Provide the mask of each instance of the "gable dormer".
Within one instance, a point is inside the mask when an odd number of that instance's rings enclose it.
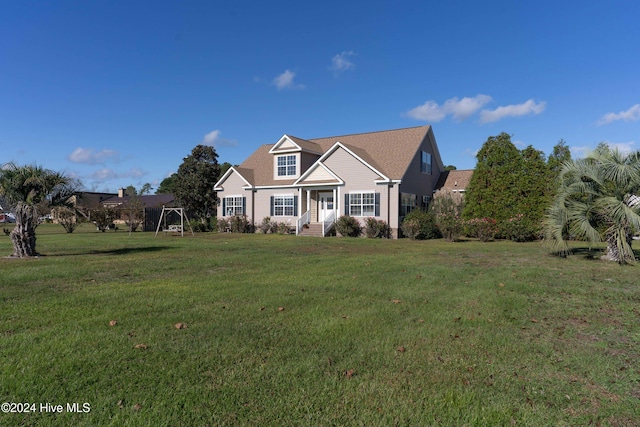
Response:
[[[284,134],[280,139],[268,152],[273,155],[273,178],[276,180],[289,180],[299,178],[306,170],[322,153],[322,148],[316,143]]]
[[[300,175],[300,165],[302,148],[291,138],[285,134],[269,151],[269,153],[273,154],[273,176],[275,180],[284,180],[297,179]]]

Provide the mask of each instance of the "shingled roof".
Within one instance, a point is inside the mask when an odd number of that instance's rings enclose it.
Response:
[[[453,170],[449,171],[444,171],[440,176],[437,184],[435,190],[456,191],[465,191],[469,184],[473,174],[473,170]]]
[[[402,179],[422,142],[432,129],[429,125],[417,127],[320,138],[310,139],[304,139],[292,136],[288,137],[303,149],[325,153],[338,142],[343,145],[387,177],[394,180]],[[275,180],[273,176],[273,155],[268,152],[276,144],[268,144],[260,147],[236,169],[246,180],[257,186],[274,185],[286,185],[293,184],[296,180]],[[434,161],[442,164],[438,150],[434,143]]]

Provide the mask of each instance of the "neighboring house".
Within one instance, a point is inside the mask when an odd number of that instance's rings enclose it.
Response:
[[[266,217],[278,222],[287,222],[300,234],[326,235],[340,215],[349,215],[363,222],[367,216],[386,221],[390,225],[394,237],[398,236],[399,225],[406,214],[418,207],[426,207],[430,201],[444,168],[431,126],[409,128],[306,140],[285,134],[275,144],[263,145],[239,166],[230,168],[214,186],[219,199],[218,218],[245,214],[249,221],[258,224]]]
[[[118,193],[79,192],[73,196],[70,200],[76,208],[76,211],[83,216],[85,220],[91,221],[91,212],[98,209],[107,208],[117,209],[126,207],[132,199],[130,196],[126,196],[123,189],[119,189]],[[133,197],[144,211],[143,226],[143,231],[155,231],[162,211],[162,207],[176,207],[175,197],[171,194],[156,194],[154,195],[145,195]],[[121,218],[115,222],[125,222]]]
[[[161,194],[147,195],[129,196],[125,195],[125,189],[118,189],[118,194],[101,201],[102,206],[109,208],[116,208],[121,206],[125,206],[132,200],[139,202],[143,208],[162,208],[163,206],[170,207],[175,207],[175,197],[171,194]]]
[[[464,193],[469,184],[474,170],[451,170],[449,171],[445,171],[441,174],[435,189],[436,192],[441,190],[456,193]]]

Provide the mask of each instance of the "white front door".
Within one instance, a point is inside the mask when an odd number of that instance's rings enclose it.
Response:
[[[319,210],[319,221],[323,221],[334,209],[334,201],[333,192],[319,192],[320,209]]]

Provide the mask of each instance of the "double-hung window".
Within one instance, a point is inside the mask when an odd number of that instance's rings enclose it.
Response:
[[[240,196],[228,196],[223,198],[223,216],[227,216],[244,215],[244,197]]]
[[[273,216],[295,216],[295,199],[293,195],[277,195],[273,197]]]
[[[426,152],[427,151],[421,151],[421,172],[427,174],[431,175],[432,173],[432,158],[431,154]]]
[[[374,192],[364,192],[362,193],[352,193],[348,194],[349,210],[349,215],[356,217],[364,217],[375,216],[375,205],[376,201]]]
[[[277,157],[277,176],[281,177],[288,176],[297,176],[296,161],[296,155],[283,155]]]

